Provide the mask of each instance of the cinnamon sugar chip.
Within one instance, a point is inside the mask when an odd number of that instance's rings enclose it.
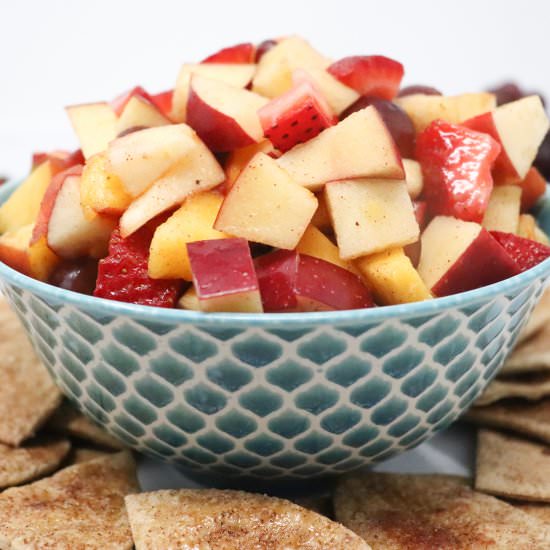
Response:
[[[487,405],[503,399],[512,398],[520,398],[534,401],[550,395],[550,373],[530,373],[530,374],[508,378],[498,378],[492,381],[487,387],[481,396],[476,400],[475,405],[480,406]]]
[[[0,300],[0,443],[14,446],[18,446],[26,439],[34,435],[37,429],[57,407],[61,400],[61,395],[47,371],[35,354],[20,322],[4,300]]]
[[[536,402],[530,402],[519,400],[506,400],[483,407],[472,407],[462,418],[467,421],[484,427],[499,428],[535,438],[550,444],[550,398],[546,398]]]
[[[550,322],[550,290],[547,290],[543,295],[539,303],[535,308],[530,318],[521,333],[518,340],[518,345],[528,340],[541,330],[546,324]]]
[[[545,503],[533,502],[513,502],[514,506],[527,513],[537,518],[545,523],[550,524],[550,504]]]
[[[67,435],[91,442],[97,445],[111,449],[118,450],[123,450],[122,444],[104,430],[92,422],[68,403],[64,402],[53,415],[49,420],[47,425],[48,429],[56,433]]]
[[[46,439],[42,438],[29,442],[24,447],[16,448],[0,444],[0,490],[27,482],[50,473],[60,465],[70,449],[70,442],[65,439]]]
[[[256,549],[260,550],[301,549],[364,550],[370,548],[363,540],[347,529],[323,516],[282,499],[237,491],[201,489],[197,490],[185,489],[153,492],[127,496],[126,505],[134,539],[136,550],[154,550],[203,548],[211,550],[233,550]]]
[[[9,489],[0,494],[0,548],[14,550],[54,549],[59,550],[119,550],[132,548],[132,539],[124,504],[124,497],[138,489],[135,473],[135,465],[130,453],[122,452],[111,456],[68,467],[54,475],[26,486]]]
[[[345,478],[338,485],[334,499],[336,519],[364,538],[375,550],[426,550],[443,549],[464,550],[528,548],[532,550],[550,549],[550,527],[533,517],[496,498],[472,490],[465,481],[452,476],[367,473]]]
[[[475,489],[511,499],[550,502],[550,448],[545,445],[487,430],[480,430],[478,434]]]
[[[529,372],[550,371],[550,322],[547,322],[542,329],[531,338],[516,348],[508,359],[499,373],[499,375],[511,375]]]

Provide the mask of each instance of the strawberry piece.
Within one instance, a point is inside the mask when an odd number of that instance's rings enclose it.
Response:
[[[201,63],[241,64],[245,64],[254,63],[256,51],[255,46],[251,43],[242,43],[230,47],[224,48],[214,54],[211,55],[204,59]]]
[[[151,101],[160,111],[165,117],[170,118],[170,114],[172,109],[172,104],[173,94],[174,90],[172,89],[151,96]]]
[[[156,228],[165,220],[167,216],[162,216],[153,220],[127,238],[122,238],[119,228],[114,230],[110,239],[108,256],[99,262],[98,275],[94,292],[94,296],[124,302],[161,307],[174,307],[181,290],[182,282],[178,280],[169,280],[153,279],[148,276],[148,269],[149,247]]]
[[[137,86],[127,91],[118,96],[110,103],[111,107],[117,116],[120,116],[129,100],[133,97],[136,96],[140,97],[152,103],[154,103],[151,96],[140,86]]]
[[[521,272],[525,271],[535,266],[550,257],[550,246],[528,239],[519,236],[514,234],[495,231],[492,231],[491,234],[505,250],[508,254],[515,262]]]
[[[370,56],[351,56],[338,60],[328,67],[327,71],[342,83],[352,88],[362,95],[373,96],[383,99],[391,100],[395,97],[399,89],[404,73],[403,65],[397,61],[380,55]]]
[[[431,215],[449,215],[467,221],[481,222],[493,188],[491,168],[501,149],[500,145],[488,135],[474,131],[464,127],[438,120],[433,122],[417,137],[416,156],[421,165],[424,179],[424,195]]]
[[[547,184],[546,180],[537,168],[531,167],[522,181],[517,184],[522,188],[521,205],[522,212],[526,212],[532,209],[538,201],[545,193]]]
[[[318,135],[323,130],[334,124],[334,117],[329,106],[324,98],[309,81],[303,81],[293,87],[289,91],[274,99],[260,109],[258,113],[265,137],[271,141],[275,148],[283,152]]]

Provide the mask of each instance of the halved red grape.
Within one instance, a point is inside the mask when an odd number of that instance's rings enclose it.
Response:
[[[91,295],[93,293],[96,283],[98,264],[97,260],[86,258],[79,258],[81,259],[63,261],[54,271],[50,277],[49,284],[62,288],[83,294]]]
[[[534,163],[534,165],[542,174],[546,179],[546,180],[550,180],[550,132],[546,134],[546,135],[538,151],[538,153]]]
[[[500,105],[515,101],[525,96],[524,92],[516,83],[512,82],[508,82],[501,85],[488,90],[491,93],[495,94],[497,100],[497,104]]]
[[[411,85],[406,87],[405,87],[400,90],[397,97],[402,97],[410,95],[418,94],[429,95],[442,95],[442,93],[437,89],[433,87],[422,85]]]
[[[405,158],[414,158],[416,132],[413,124],[410,118],[404,110],[394,103],[390,101],[370,96],[362,96],[340,115],[341,120],[355,112],[372,105],[377,109],[391,134],[401,154]]]

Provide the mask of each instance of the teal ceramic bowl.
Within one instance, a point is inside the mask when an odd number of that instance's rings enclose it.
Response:
[[[550,259],[530,271],[505,281],[481,289],[427,302],[373,309],[336,312],[277,314],[213,314],[130,305],[81,295],[38,282],[0,264],[0,278],[6,296],[20,318],[36,350],[63,392],[81,411],[132,448],[200,474],[243,477],[273,482],[313,478],[345,472],[383,460],[416,446],[453,422],[479,395],[503,363],[550,277]],[[550,193],[537,210],[540,223],[550,232]],[[0,202],[6,199],[16,184],[9,184],[0,190]]]

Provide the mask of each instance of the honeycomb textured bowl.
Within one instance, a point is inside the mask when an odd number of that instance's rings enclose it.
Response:
[[[421,303],[366,310],[296,314],[211,314],[129,305],[76,294],[35,281],[0,264],[0,278],[6,297],[17,313],[36,350],[63,392],[81,411],[132,448],[202,474],[254,478],[276,482],[283,479],[308,479],[344,472],[382,460],[417,445],[449,425],[476,399],[506,358],[524,324],[543,291],[550,274],[550,259],[531,270],[509,280],[464,294]],[[547,194],[536,215],[546,230],[550,230],[550,198]],[[0,191],[0,202],[5,200],[16,184],[10,184]]]

